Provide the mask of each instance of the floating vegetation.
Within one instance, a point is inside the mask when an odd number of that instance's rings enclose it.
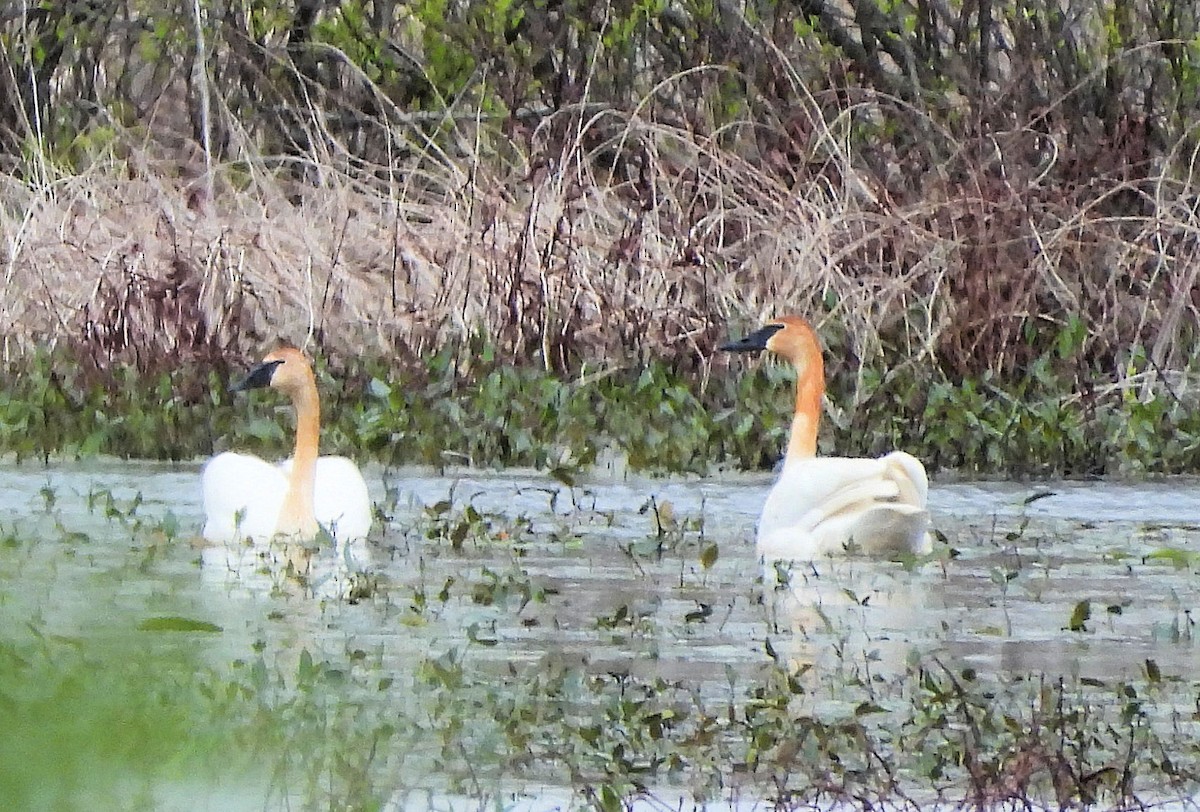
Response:
[[[222,627],[210,622],[202,620],[175,616],[168,617],[155,617],[147,619],[138,624],[137,628],[142,631],[200,632],[217,633],[222,632]]]
[[[770,585],[757,577],[748,534],[754,499],[736,533],[724,498],[666,479],[618,506],[602,485],[568,487],[552,478],[465,484],[443,479],[407,480],[412,492],[380,507],[391,518],[358,594],[321,597],[256,581],[262,564],[243,574],[202,566],[190,544],[200,510],[161,490],[163,477],[18,474],[4,485],[29,497],[0,546],[0,574],[10,586],[0,604],[0,792],[22,809],[159,808],[177,797],[269,809],[382,808],[415,797],[504,805],[512,793],[552,791],[588,808],[625,809],[631,804],[750,800],[786,810],[829,805],[1111,807],[1188,796],[1200,787],[1200,738],[1196,731],[1191,572],[1149,546],[1113,556],[1114,529],[1098,518],[1064,536],[1018,498],[1008,514],[940,521],[944,545],[960,552],[922,562],[826,561],[782,569]],[[1195,530],[1160,524],[1153,540],[1185,549]],[[1143,586],[1138,595],[1118,591],[1133,577]],[[1174,593],[1166,604],[1144,595]]]

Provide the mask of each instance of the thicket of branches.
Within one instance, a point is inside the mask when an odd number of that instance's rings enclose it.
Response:
[[[1018,374],[1031,359],[1055,346],[1093,371],[1129,369],[1129,347],[1143,347],[1152,367],[1182,367],[1192,353],[1197,325],[1197,127],[1200,123],[1200,43],[1196,3],[1137,0],[841,0],[381,1],[23,0],[0,10],[0,159],[11,179],[3,199],[8,289],[0,304],[13,347],[33,332],[85,343],[99,358],[247,350],[273,332],[312,332],[332,350],[420,353],[452,332],[487,331],[513,356],[559,367],[648,353],[684,360],[704,357],[729,324],[782,309],[808,312],[861,359],[885,350],[954,375]]]

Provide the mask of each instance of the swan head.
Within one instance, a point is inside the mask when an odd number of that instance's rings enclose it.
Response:
[[[722,344],[719,349],[725,351],[747,353],[769,351],[790,360],[799,370],[805,370],[815,362],[819,363],[821,350],[815,331],[805,319],[797,316],[783,316],[766,323],[757,330],[742,338]]]
[[[296,347],[284,345],[266,355],[260,364],[251,369],[244,379],[232,387],[232,391],[244,391],[252,389],[270,387],[293,395],[303,391],[313,385],[313,374],[311,364],[305,355]]]

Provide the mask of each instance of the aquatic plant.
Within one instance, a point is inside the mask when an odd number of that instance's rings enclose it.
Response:
[[[494,513],[482,513],[469,501],[460,507],[456,506],[452,493],[450,497],[439,501],[424,508],[424,521],[416,528],[426,539],[447,544],[455,551],[462,551],[467,540],[474,545],[498,543],[509,545],[519,544],[530,536],[530,523],[527,518],[519,517],[513,519]]]
[[[955,658],[934,639],[889,662],[874,653],[878,639],[856,645],[828,608],[816,641],[826,662],[795,665],[776,602],[810,578],[834,578],[828,567],[797,569],[774,591],[746,576],[741,541],[716,535],[705,514],[684,512],[657,496],[612,516],[595,511],[580,488],[549,484],[563,493],[544,518],[479,506],[457,487],[432,508],[388,506],[395,515],[379,548],[397,550],[368,597],[355,604],[252,585],[199,569],[178,516],[138,492],[61,488],[49,482],[36,492],[28,514],[0,532],[0,578],[22,587],[0,599],[0,724],[13,735],[0,737],[0,794],[23,808],[160,808],[171,791],[252,798],[267,809],[381,808],[420,792],[437,799],[456,793],[488,806],[525,787],[552,785],[582,804],[618,809],[639,799],[752,800],[790,810],[818,805],[1112,807],[1193,794],[1200,785],[1200,747],[1194,734],[1195,680],[1149,657],[1131,674],[1102,677],[1003,669],[985,673]],[[1011,532],[981,524],[976,546],[932,566],[941,585],[958,566],[983,606],[999,607],[1036,571],[1061,590],[1061,639],[1107,641],[1126,611],[1120,597],[1079,595],[1072,577],[1056,583],[1046,536],[1029,512],[1013,518]],[[1193,633],[1186,603],[1151,603],[1134,622],[1154,626],[1143,631],[1187,657]],[[1161,574],[1188,578],[1178,560],[1147,544],[1144,557],[1095,552],[1095,566],[1119,580]],[[599,565],[621,586],[579,594],[567,569]],[[834,580],[857,618],[871,608],[875,594]],[[915,577],[904,566],[868,568],[871,577]],[[181,598],[174,590],[216,576],[217,582]],[[70,610],[65,593],[104,596]],[[635,542],[625,555],[609,531]],[[973,641],[994,632],[972,626]]]
[[[322,450],[392,464],[537,467],[570,478],[592,465],[611,465],[614,460],[637,471],[711,473],[715,467],[770,468],[779,457],[786,437],[791,391],[786,369],[770,364],[710,376],[702,383],[661,363],[599,375],[567,376],[531,367],[511,367],[475,343],[469,368],[460,365],[460,348],[447,348],[411,371],[391,371],[386,360],[365,358],[344,369],[318,363],[319,384],[329,404]],[[1054,373],[1054,364],[1033,364],[1030,377],[1009,383],[990,376],[953,382],[909,369],[899,372],[866,371],[862,389],[843,374],[830,373],[829,418],[822,423],[820,447],[843,455],[870,455],[900,444],[925,461],[931,470],[947,469],[979,476],[1085,476],[1185,472],[1200,467],[1200,413],[1168,392],[1145,398],[1122,386],[1084,398],[1072,393],[1074,379]],[[21,458],[114,456],[159,459],[191,459],[231,447],[248,448],[264,456],[287,455],[286,422],[270,403],[233,403],[216,368],[147,375],[128,369],[109,381],[55,352],[10,366],[0,398],[0,450]]]

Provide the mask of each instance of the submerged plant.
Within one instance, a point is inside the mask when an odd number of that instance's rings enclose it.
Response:
[[[462,551],[468,540],[473,545],[486,545],[491,544],[518,545],[530,536],[530,521],[522,517],[512,520],[498,514],[480,512],[473,504],[468,503],[457,512],[452,498],[439,501],[425,508],[423,520],[417,527],[426,539],[447,543],[454,551]]]

